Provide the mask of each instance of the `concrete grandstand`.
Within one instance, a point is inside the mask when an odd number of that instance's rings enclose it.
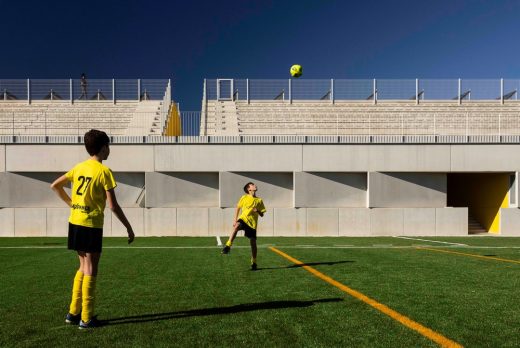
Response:
[[[520,235],[520,217],[517,182],[520,169],[520,106],[513,92],[518,81],[494,80],[486,84],[460,81],[422,82],[326,81],[289,82],[284,80],[266,82],[223,79],[205,82],[202,110],[197,120],[196,132],[187,134],[183,116],[174,105],[168,89],[163,98],[147,100],[134,89],[128,99],[117,98],[117,93],[109,94],[108,100],[76,100],[73,81],[69,99],[51,100],[14,99],[5,97],[0,103],[6,131],[0,138],[0,234],[6,236],[29,236],[64,235],[68,210],[48,189],[50,182],[87,156],[81,143],[83,130],[98,128],[108,132],[112,140],[112,153],[106,164],[113,169],[118,183],[118,197],[138,235],[223,236],[229,233],[234,208],[244,182],[255,181],[269,211],[258,227],[260,236],[370,236],[389,235],[428,236],[481,234]],[[108,214],[105,235],[124,235],[123,226]],[[159,125],[135,122],[140,110],[151,117],[148,121]],[[44,127],[22,128],[28,120],[40,122],[43,114]],[[79,123],[92,118],[91,124]]]
[[[29,135],[82,135],[91,128],[105,129],[110,135],[162,135],[170,112],[171,102],[170,82],[165,80],[131,80],[91,80],[88,84],[96,89],[89,94],[85,86],[85,93],[81,95],[76,80],[27,80],[25,86],[17,80],[0,81],[0,103],[0,135],[24,136]],[[141,87],[142,83],[151,89]]]

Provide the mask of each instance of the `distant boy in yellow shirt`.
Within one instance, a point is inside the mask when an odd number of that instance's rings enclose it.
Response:
[[[101,254],[105,204],[107,199],[110,208],[114,214],[126,227],[128,235],[128,244],[134,240],[134,233],[131,226],[116,199],[114,189],[117,185],[110,169],[102,164],[102,161],[107,159],[110,153],[109,144],[109,139],[106,133],[98,130],[89,130],[84,137],[85,148],[91,157],[85,161],[77,164],[74,168],[54,181],[51,185],[52,189],[71,209],[68,232],[68,249],[76,251],[79,257],[79,267],[74,278],[70,308],[65,320],[68,324],[79,324],[80,329],[94,328],[101,325],[93,315],[95,287],[99,261]],[[64,188],[68,182],[72,182],[72,198],[68,196]]]
[[[253,183],[249,181],[244,187],[245,194],[241,197],[237,205],[234,218],[233,229],[227,242],[221,253],[224,254],[229,254],[233,242],[238,231],[244,230],[245,236],[249,238],[250,242],[252,256],[251,261],[251,270],[257,270],[257,255],[256,232],[258,218],[259,214],[262,218],[266,210],[262,198],[256,197],[257,186]]]

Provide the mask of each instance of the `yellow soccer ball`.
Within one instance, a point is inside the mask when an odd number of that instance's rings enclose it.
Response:
[[[303,71],[302,70],[302,66],[297,64],[291,66],[290,71],[291,76],[297,78],[301,76]]]

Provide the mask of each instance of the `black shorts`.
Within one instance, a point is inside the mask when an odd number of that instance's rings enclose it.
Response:
[[[69,223],[68,236],[68,249],[90,253],[102,251],[102,244],[103,228],[96,228],[81,226]]]
[[[251,228],[250,226],[245,223],[242,219],[239,219],[238,221],[239,227],[238,225],[238,230],[243,230],[245,234],[246,237],[250,239],[256,240],[256,229]]]

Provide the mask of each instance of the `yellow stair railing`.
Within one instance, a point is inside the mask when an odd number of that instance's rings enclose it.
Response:
[[[172,101],[170,108],[166,125],[163,135],[168,136],[178,136],[182,135],[182,125],[177,103],[173,102]]]

